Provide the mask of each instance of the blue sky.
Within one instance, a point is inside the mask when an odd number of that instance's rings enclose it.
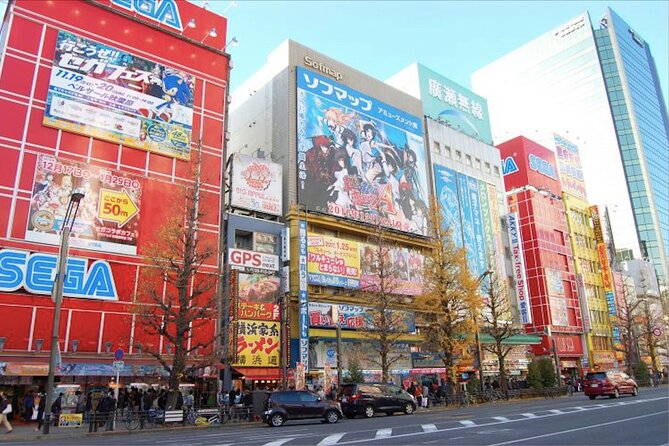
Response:
[[[289,38],[381,80],[385,79],[415,61],[422,63],[465,87],[470,87],[471,73],[516,48],[587,10],[596,24],[609,5],[648,42],[656,60],[666,104],[669,73],[668,63],[669,45],[669,1],[557,1],[553,2],[527,1],[462,2],[456,1],[251,1],[236,0],[237,6],[232,6],[230,1],[211,0],[206,7],[228,17],[228,37],[236,36],[240,45],[226,49],[233,57],[235,66],[231,74],[231,85],[233,90],[265,63],[267,54],[284,40]]]
[[[385,79],[411,63],[420,62],[465,87],[469,87],[471,73],[514,49],[585,11],[589,12],[593,21],[597,22],[609,5],[648,42],[656,60],[665,103],[669,103],[668,93],[669,71],[669,2],[663,0],[651,1],[500,1],[485,2],[466,1],[252,1],[236,0],[236,7],[228,0],[209,0],[206,7],[229,18],[228,36],[236,36],[240,44],[227,50],[234,57],[235,67],[231,75],[231,85],[233,90],[265,63],[267,54],[284,40],[290,38],[381,80]],[[0,0],[0,13],[4,14],[7,0]],[[205,0],[192,0],[201,6]]]

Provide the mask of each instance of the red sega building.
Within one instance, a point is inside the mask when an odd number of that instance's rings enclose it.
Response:
[[[527,138],[520,136],[497,146],[501,153],[505,185],[510,216],[516,215],[522,248],[529,301],[530,318],[524,325],[527,333],[544,333],[541,344],[532,347],[533,353],[538,356],[556,355],[563,375],[579,373],[583,351],[583,325],[577,290],[573,260],[564,205],[561,199],[561,188],[555,155],[552,151]]]
[[[227,19],[182,0],[31,1],[10,0],[0,32],[0,161],[0,358],[0,386],[18,386],[19,394],[28,386],[43,386],[47,374],[54,306],[50,298],[63,214],[73,190],[83,189],[84,194],[71,239],[59,333],[61,360],[60,382],[107,385],[114,374],[111,367],[116,349],[125,351],[124,381],[156,383],[165,372],[139,347],[143,345],[164,353],[171,348],[161,337],[144,334],[132,311],[145,252],[167,214],[183,211],[183,205],[175,200],[178,191],[193,182],[194,153],[201,146],[202,168],[201,207],[204,211],[198,237],[212,245],[220,248],[221,204],[230,59],[225,50]],[[191,343],[214,337],[217,322],[212,320],[192,333]],[[218,272],[220,256],[215,254],[203,272]],[[195,353],[204,356],[211,352],[211,346]]]

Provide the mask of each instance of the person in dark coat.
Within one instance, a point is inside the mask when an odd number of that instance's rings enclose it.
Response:
[[[63,393],[61,392],[53,403],[50,409],[52,414],[52,421],[54,425],[55,426],[59,425],[58,424],[59,417],[62,411],[62,401]]]
[[[44,422],[44,415],[46,407],[46,394],[40,392],[39,397],[40,395],[40,400],[38,406],[37,418],[38,422],[38,427],[34,430],[39,431],[40,431]]]
[[[34,410],[34,397],[31,389],[24,398],[24,420],[29,423],[32,419],[32,415]]]

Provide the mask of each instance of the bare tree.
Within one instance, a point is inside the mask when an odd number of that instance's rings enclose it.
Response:
[[[653,371],[656,374],[658,370],[658,364],[657,351],[661,344],[661,337],[656,335],[658,327],[662,327],[661,311],[659,308],[659,300],[653,301],[653,299],[645,295],[640,301],[638,314],[636,319],[639,323],[638,328],[638,334],[645,347],[646,354],[650,357]]]
[[[468,269],[465,249],[457,247],[453,242],[451,232],[444,224],[437,204],[433,201],[431,205],[429,223],[432,243],[425,260],[425,266],[423,274],[424,293],[416,299],[415,305],[419,309],[425,329],[424,333],[426,350],[438,353],[445,366],[450,390],[457,379],[456,367],[459,356],[472,342],[476,324],[471,315],[480,312],[480,298],[477,292],[478,285]]]
[[[398,261],[397,256],[402,255],[400,246],[392,239],[384,228],[379,224],[375,229],[374,233],[368,237],[368,243],[363,247],[362,269],[372,278],[372,283],[357,294],[366,305],[366,311],[365,326],[360,329],[361,333],[372,342],[372,347],[378,355],[378,359],[374,358],[367,359],[381,368],[382,382],[387,382],[389,377],[389,371],[394,364],[406,357],[403,353],[397,351],[400,343],[400,339],[406,332],[405,312],[399,310],[407,299],[400,294],[401,290],[402,275],[408,273],[408,265],[404,262]]]
[[[170,348],[163,352],[155,346],[142,345],[142,351],[154,357],[169,374],[168,384],[171,392],[167,403],[172,408],[181,379],[186,375],[211,364],[212,358],[201,358],[199,362],[188,364],[186,359],[192,354],[215,345],[216,337],[204,338],[200,336],[194,339],[193,334],[216,319],[216,295],[213,291],[217,280],[214,268],[204,264],[216,254],[215,246],[202,242],[198,234],[198,224],[203,215],[200,203],[201,184],[200,179],[201,160],[198,149],[194,164],[194,182],[181,190],[173,211],[157,231],[155,241],[144,248],[146,266],[142,268],[137,299],[131,310],[136,316],[136,326],[149,336],[161,336]]]
[[[499,368],[501,391],[507,392],[507,373],[505,363],[507,355],[513,350],[514,346],[506,343],[508,339],[515,335],[524,333],[523,329],[513,324],[513,310],[503,282],[497,275],[490,271],[487,275],[488,280],[484,282],[482,288],[484,296],[480,318],[482,322],[479,326],[479,332],[493,338],[494,342],[490,344],[483,344],[482,349],[496,355]],[[482,369],[482,363],[478,366]]]
[[[618,308],[617,327],[619,331],[622,342],[616,348],[616,350],[622,352],[625,358],[627,371],[629,375],[634,376],[634,365],[638,364],[639,360],[637,338],[635,326],[636,324],[635,320],[641,301],[636,297],[633,284],[631,278],[625,277],[623,284],[623,294],[617,297]]]

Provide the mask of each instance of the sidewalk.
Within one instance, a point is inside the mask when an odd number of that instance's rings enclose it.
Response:
[[[104,435],[129,435],[156,432],[163,432],[173,430],[206,429],[214,429],[245,428],[259,425],[259,422],[246,422],[234,423],[228,422],[222,425],[215,424],[193,425],[189,425],[157,426],[153,428],[141,430],[129,430],[124,427],[122,423],[117,425],[115,431],[105,431],[103,426],[98,428],[97,432],[89,433],[89,425],[86,424],[81,427],[75,428],[51,427],[49,434],[45,435],[42,430],[36,432],[37,422],[28,424],[21,421],[12,422],[13,430],[10,434],[6,434],[4,429],[0,430],[0,444],[5,444],[10,442],[53,439],[76,438],[91,437],[91,443],[93,437]]]

